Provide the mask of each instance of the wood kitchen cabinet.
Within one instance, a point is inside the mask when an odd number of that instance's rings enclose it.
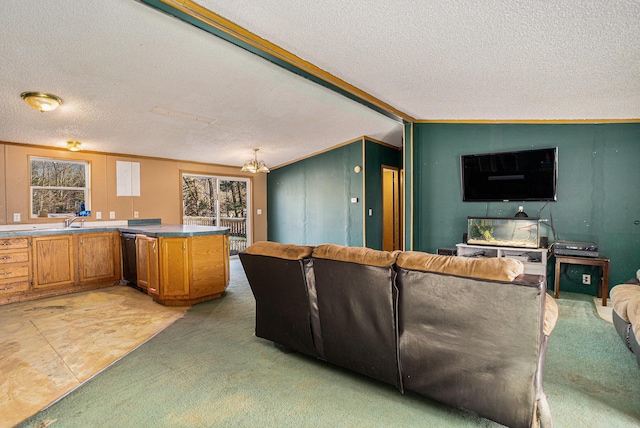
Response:
[[[148,293],[153,296],[154,300],[164,305],[171,306],[179,306],[190,305],[220,297],[227,287],[229,280],[229,246],[227,233],[213,235],[186,237],[162,237],[147,241]]]
[[[149,288],[149,265],[150,251],[155,251],[155,247],[157,244],[157,238],[154,238],[139,234],[136,234],[136,265],[137,279],[136,284],[141,288],[147,292]]]
[[[6,238],[0,239],[0,296],[7,295],[13,293],[23,293],[28,291],[30,287],[30,277],[31,255],[30,238],[22,237],[18,238]]]
[[[33,266],[34,271],[33,280],[33,285],[34,289],[53,287],[73,286],[75,282],[73,236],[70,234],[59,234],[61,235],[42,236],[32,237],[34,261]]]
[[[160,238],[160,288],[159,297],[166,300],[167,298],[184,300],[189,298],[189,254],[188,252],[189,238]]]
[[[122,261],[121,257],[120,230],[106,228],[99,230],[77,229],[51,232],[38,232],[16,236],[0,236],[0,305],[117,285],[121,277]],[[159,303],[170,306],[185,306],[220,297],[229,283],[229,252],[228,229],[202,226],[165,225],[148,227],[152,230],[147,237],[145,230],[133,232],[127,228],[128,233],[136,233],[136,259],[138,267],[138,284]]]
[[[119,284],[121,260],[120,262],[119,232],[103,231],[99,232],[75,231],[74,232],[12,237],[0,237],[0,304],[4,304],[65,294]]]
[[[95,233],[82,233],[77,235],[79,259],[79,280],[81,284],[114,280],[119,277],[119,234],[116,232],[99,232]]]

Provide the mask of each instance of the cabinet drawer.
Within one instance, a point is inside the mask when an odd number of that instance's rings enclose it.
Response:
[[[29,267],[28,263],[21,263],[23,264],[5,265],[0,265],[0,281],[5,279],[21,277],[28,277],[29,273]]]
[[[15,263],[23,263],[29,261],[29,255],[28,251],[12,252],[0,251],[0,264]]]
[[[28,238],[2,238],[0,241],[0,250],[17,249],[24,248],[28,248]]]
[[[25,292],[29,290],[29,282],[28,280],[13,282],[7,282],[0,280],[0,295],[18,292]]]

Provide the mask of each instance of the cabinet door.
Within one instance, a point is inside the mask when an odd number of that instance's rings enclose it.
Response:
[[[145,290],[148,290],[149,276],[149,240],[152,239],[144,235],[136,235],[136,259],[137,281],[137,285]]]
[[[102,233],[85,233],[79,234],[80,279],[81,283],[114,279],[117,276],[114,250],[115,236],[114,232],[106,232]]]
[[[211,236],[200,236],[191,238],[191,254],[192,270],[191,297],[193,298],[222,293],[226,289],[228,273],[228,247],[225,239],[228,235],[213,235]]]
[[[34,237],[32,241],[34,250],[33,254],[34,264],[34,288],[41,288],[73,285],[74,281],[74,263],[72,234],[61,235]]]
[[[187,238],[160,238],[160,262],[161,266],[160,273],[160,294],[161,298],[172,297],[181,297],[188,298],[189,294],[189,275],[188,244]]]

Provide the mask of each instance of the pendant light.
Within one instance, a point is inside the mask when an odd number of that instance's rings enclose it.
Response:
[[[268,173],[270,172],[269,168],[265,165],[264,161],[258,161],[257,156],[258,148],[254,148],[254,158],[247,160],[241,170],[241,171],[245,172],[258,173]]]

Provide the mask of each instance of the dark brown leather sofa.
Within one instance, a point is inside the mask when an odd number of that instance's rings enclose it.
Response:
[[[557,319],[557,304],[546,292],[546,285],[542,277],[522,275],[522,262],[509,259],[474,259],[435,255],[417,252],[387,252],[328,244],[311,247],[262,242],[249,247],[240,257],[256,300],[256,336],[260,337],[393,385],[401,391],[409,390],[454,407],[470,411],[510,427],[551,426],[551,415],[542,387],[542,375],[548,339]]]

